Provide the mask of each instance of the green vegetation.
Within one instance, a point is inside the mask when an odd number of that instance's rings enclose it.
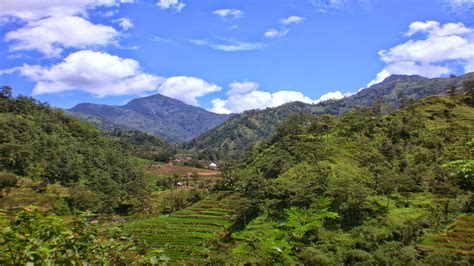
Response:
[[[71,196],[72,206],[93,205],[85,201],[94,202],[94,208],[89,210],[100,212],[126,212],[134,208],[140,208],[147,193],[143,176],[141,172],[134,168],[129,158],[129,152],[124,149],[121,144],[106,137],[99,131],[91,125],[83,123],[77,119],[71,118],[62,111],[51,108],[47,105],[26,97],[11,98],[1,97],[0,102],[0,138],[2,142],[0,146],[0,169],[4,171],[39,181],[39,185],[35,189],[39,192],[44,191],[47,185],[56,183],[72,188],[75,194]],[[5,179],[7,175],[2,172],[1,179]]]
[[[447,230],[430,238],[423,242],[423,246],[434,253],[432,256],[433,262],[437,259],[443,259],[445,263],[449,261],[442,257],[445,256],[454,260],[468,260],[474,258],[474,214],[466,214],[458,217],[452,224],[447,227]]]
[[[395,75],[388,78],[381,83],[360,91],[356,94],[339,100],[333,100],[313,105],[299,102],[290,103],[276,108],[269,108],[260,111],[256,110],[248,111],[234,116],[219,126],[185,144],[185,148],[198,153],[202,156],[214,160],[241,159],[248,149],[270,137],[278,124],[283,122],[292,114],[299,112],[315,115],[328,114],[341,115],[357,107],[371,107],[381,104],[383,113],[388,112],[410,101],[417,100],[430,96],[446,94],[448,89],[452,87],[456,88],[456,93],[461,94],[467,90],[468,83],[463,83],[474,80],[474,73],[469,73],[459,77],[427,79],[419,76],[399,76]]]
[[[0,212],[1,235],[0,240],[0,264],[5,265],[64,265],[87,264],[111,264],[115,265],[141,261],[146,262],[146,257],[139,255],[134,247],[134,240],[121,235],[121,228],[101,229],[90,213],[83,213],[71,221],[65,222],[63,218],[42,212],[33,207],[27,207],[10,220],[8,216]]]
[[[213,256],[219,256],[219,239],[225,237],[229,228],[236,222],[235,209],[235,205],[238,199],[233,195],[228,192],[219,192],[211,196],[188,208],[167,215],[139,221],[128,224],[125,228],[127,232],[136,236],[143,241],[143,245],[149,249],[154,248],[162,250],[171,262],[192,263],[202,263],[206,261],[212,260]]]
[[[396,97],[401,109],[395,110],[385,100],[377,101],[369,108],[344,105],[339,101],[311,106],[311,112],[300,102],[261,112],[247,112],[228,121],[237,125],[246,114],[249,124],[232,133],[246,135],[232,144],[243,143],[253,135],[245,130],[252,122],[263,130],[276,129],[265,139],[243,154],[239,147],[200,154],[205,158],[221,157],[218,153],[243,156],[239,161],[226,161],[217,172],[155,161],[166,161],[175,151],[166,143],[145,133],[119,130],[103,132],[60,111],[26,97],[11,98],[11,89],[3,88],[0,99],[0,140],[0,227],[0,264],[161,264],[341,265],[470,265],[474,263],[473,237],[474,227],[474,89],[470,82],[460,84],[466,77],[435,80],[418,77],[393,77],[373,88],[375,92]],[[432,96],[416,102],[409,98],[422,96],[424,91],[415,90],[418,96],[407,93],[413,88],[429,82],[435,90],[450,92],[447,96]],[[437,88],[447,82],[455,87]],[[404,88],[408,95],[396,93]],[[259,124],[257,116],[268,122]]]
[[[112,130],[106,131],[107,136],[117,141],[122,145],[124,149],[128,151],[134,156],[144,159],[160,162],[167,162],[171,157],[175,155],[175,149],[168,144],[162,140],[152,135],[147,134],[147,133],[135,130],[126,130],[114,129]]]
[[[239,255],[235,259],[243,263],[302,263],[310,265],[372,264],[395,265],[431,264],[443,252],[425,254],[422,242],[431,235],[442,230],[462,213],[472,213],[473,200],[472,169],[474,126],[474,109],[469,96],[459,95],[455,97],[431,97],[384,116],[377,108],[359,108],[340,117],[326,115],[317,117],[306,114],[293,115],[278,127],[272,138],[253,148],[243,161],[225,172],[236,191],[249,200],[253,216],[258,217],[243,230],[232,235],[235,243],[234,253]],[[463,241],[451,239],[447,245],[430,245],[445,250],[446,246],[452,248],[449,252],[463,256],[443,256],[444,261],[470,263],[474,260],[471,241],[469,237]],[[461,216],[463,226],[469,229],[472,221]],[[242,256],[250,249],[256,258]],[[328,214],[317,213],[324,209]]]

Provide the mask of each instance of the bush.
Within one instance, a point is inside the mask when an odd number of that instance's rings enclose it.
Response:
[[[0,172],[0,197],[3,196],[3,189],[5,189],[7,195],[9,193],[11,188],[16,186],[18,181],[18,178],[13,174],[6,172]]]

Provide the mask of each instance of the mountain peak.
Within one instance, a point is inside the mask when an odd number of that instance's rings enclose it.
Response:
[[[391,75],[382,81],[380,84],[385,84],[396,80],[411,81],[424,80],[428,79],[428,78],[418,75],[404,75],[395,74]]]
[[[213,113],[199,107],[189,105],[179,100],[175,99],[159,94],[154,94],[149,96],[134,99],[122,106],[117,106],[85,103],[79,104],[69,110],[78,114],[93,116],[103,121],[128,128],[143,131],[160,137],[171,142],[180,142],[192,139],[222,123],[231,116]]]

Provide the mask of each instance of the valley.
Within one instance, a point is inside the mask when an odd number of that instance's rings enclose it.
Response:
[[[86,261],[94,263],[170,265],[235,264],[375,265],[380,264],[432,265],[436,262],[469,264],[474,261],[472,240],[474,125],[474,97],[472,83],[474,77],[472,73],[463,76],[432,80],[419,77],[393,77],[347,98],[314,104],[290,103],[280,107],[238,114],[186,144],[172,144],[141,131],[113,126],[104,130],[28,97],[2,97],[0,101],[1,139],[1,173],[0,222],[3,227],[0,260],[19,263],[54,261]],[[80,247],[72,254],[65,245]],[[213,143],[197,144],[206,139],[213,139]]]

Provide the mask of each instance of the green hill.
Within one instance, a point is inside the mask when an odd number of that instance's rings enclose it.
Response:
[[[32,179],[39,183],[35,188],[40,194],[50,184],[58,184],[71,188],[72,194],[68,198],[70,206],[74,206],[80,209],[89,209],[101,212],[126,211],[132,207],[141,205],[147,192],[143,174],[135,169],[129,157],[132,151],[126,149],[127,145],[111,139],[91,125],[82,122],[78,119],[69,117],[61,110],[51,108],[47,105],[26,97],[0,98],[0,140],[0,170],[15,174],[22,177]]]
[[[471,226],[469,218],[472,214],[474,203],[474,177],[472,168],[474,156],[474,99],[471,91],[471,96],[460,95],[453,97],[430,97],[418,102],[409,104],[392,113],[384,115],[378,108],[358,108],[339,117],[329,115],[317,116],[301,114],[292,116],[279,126],[272,138],[254,147],[240,163],[226,171],[226,177],[235,190],[250,201],[255,219],[242,231],[234,232],[232,246],[233,261],[241,263],[332,265],[430,265],[434,263],[472,263],[474,259],[469,239],[459,239],[459,233],[468,234]],[[458,217],[458,221],[443,234],[443,230]],[[439,237],[430,241],[439,232]]]
[[[403,76],[397,75],[389,77],[381,83],[360,91],[354,95],[340,100],[333,100],[313,105],[299,102],[289,103],[279,107],[258,111],[252,110],[234,116],[219,126],[185,144],[185,148],[211,158],[226,159],[233,159],[240,158],[247,149],[271,136],[277,125],[282,122],[291,114],[297,112],[302,112],[310,114],[330,114],[339,115],[358,107],[369,107],[379,103],[389,109],[399,107],[402,101],[410,99],[418,100],[428,96],[444,94],[452,87],[462,90],[461,84],[465,81],[474,79],[474,73],[470,73],[460,77],[430,79],[418,76]]]

